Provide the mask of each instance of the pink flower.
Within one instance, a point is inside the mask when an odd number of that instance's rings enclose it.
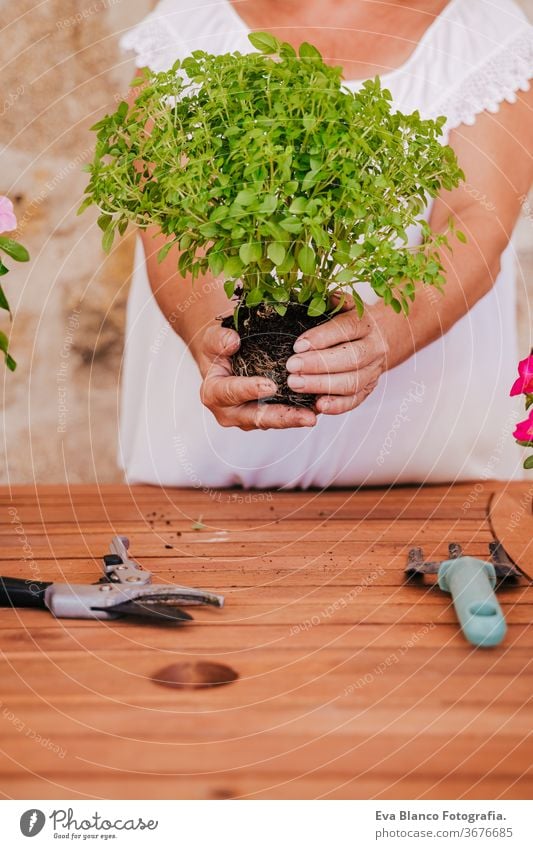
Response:
[[[17,222],[12,203],[8,197],[0,195],[0,233],[11,231],[17,229]]]
[[[533,442],[533,410],[532,408],[527,419],[518,423],[514,432],[513,435],[516,440],[522,442]]]
[[[520,362],[518,366],[519,377],[515,382],[512,387],[510,394],[512,396],[518,395],[523,393],[528,394],[533,393],[533,354],[532,354]]]

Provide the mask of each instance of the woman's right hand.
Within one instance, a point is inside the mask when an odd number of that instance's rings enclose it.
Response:
[[[279,404],[261,404],[257,401],[273,396],[278,388],[273,381],[263,377],[241,377],[233,375],[230,358],[239,348],[240,340],[238,333],[234,330],[222,327],[217,322],[208,327],[196,344],[190,346],[197,362],[203,379],[200,393],[202,402],[214,415],[220,425],[224,427],[238,427],[244,431],[304,427],[313,427],[316,423],[316,415],[312,410]]]

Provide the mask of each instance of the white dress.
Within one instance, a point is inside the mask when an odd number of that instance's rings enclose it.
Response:
[[[519,477],[521,464],[511,431],[524,412],[509,396],[518,358],[515,323],[515,258],[512,243],[505,249],[496,285],[447,334],[383,376],[376,390],[355,411],[339,416],[319,416],[316,428],[243,432],[236,428],[222,428],[199,400],[200,374],[186,346],[168,325],[154,300],[147,278],[142,247],[139,240],[128,308],[121,412],[120,459],[127,481],[191,487],[325,487]],[[519,89],[526,90],[533,75],[533,29],[512,0],[451,0],[440,16],[435,19],[405,64],[381,77],[392,93],[395,107],[403,111],[419,110],[423,117],[448,116],[447,132],[462,123],[472,124],[481,110],[497,111],[502,100],[513,101]],[[216,53],[252,50],[247,39],[248,29],[227,0],[162,0],[150,15],[122,38],[122,47],[136,51],[136,64],[162,71],[197,48]]]

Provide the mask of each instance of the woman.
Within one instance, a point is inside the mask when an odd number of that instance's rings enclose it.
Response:
[[[236,331],[221,329],[215,317],[231,310],[220,281],[206,278],[193,287],[176,273],[177,257],[173,250],[161,265],[155,259],[163,237],[147,232],[139,245],[128,310],[121,434],[122,461],[128,480],[182,486],[296,487],[420,482],[517,476],[520,464],[510,432],[517,417],[508,397],[516,362],[514,259],[509,239],[533,175],[533,94],[527,82],[533,74],[533,31],[513,0],[309,0],[305,2],[274,0],[163,0],[149,17],[123,38],[123,46],[137,52],[137,63],[160,71],[197,48],[212,52],[249,51],[248,32],[267,29],[292,45],[311,40],[330,63],[342,65],[348,87],[379,74],[401,112],[419,110],[423,117],[447,116],[446,139],[455,149],[468,181],[460,189],[440,195],[426,210],[433,229],[445,231],[450,215],[468,235],[468,244],[453,243],[453,254],[443,255],[447,280],[444,296],[421,289],[407,319],[366,295],[368,307],[362,320],[350,305],[331,321],[300,336],[287,365],[293,390],[317,394],[316,411],[257,403],[276,389],[269,381],[231,376],[229,357],[240,345]]]

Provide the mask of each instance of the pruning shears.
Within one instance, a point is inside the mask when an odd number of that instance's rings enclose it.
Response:
[[[56,618],[74,618],[108,620],[126,616],[134,616],[178,623],[193,620],[192,616],[180,607],[204,604],[223,607],[224,597],[209,591],[189,587],[161,584],[152,584],[152,574],[128,556],[129,540],[123,536],[113,536],[110,546],[110,553],[103,556],[103,576],[94,584],[89,585],[48,582],[0,576],[0,607],[26,607],[48,609]]]

